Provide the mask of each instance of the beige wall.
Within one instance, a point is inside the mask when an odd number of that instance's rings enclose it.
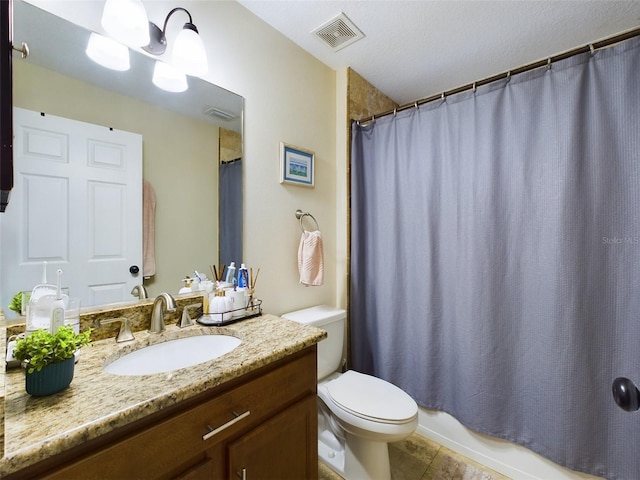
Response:
[[[185,2],[206,43],[210,69],[207,79],[245,97],[244,146],[244,198],[245,202],[244,261],[248,266],[261,269],[256,294],[264,301],[263,308],[270,313],[279,314],[295,309],[322,303],[336,305],[335,285],[337,276],[336,225],[339,220],[336,214],[336,158],[335,121],[336,73],[235,2]],[[305,287],[299,284],[297,265],[297,250],[301,232],[294,214],[298,208],[311,212],[317,220],[323,235],[325,251],[325,284],[320,287]],[[316,155],[316,185],[313,189],[279,184],[279,145],[281,141],[314,151]]]
[[[345,212],[337,212],[337,163],[341,157],[344,164],[344,151],[336,148],[336,73],[259,19],[239,4],[232,1],[186,1],[179,4],[189,10],[206,46],[209,62],[209,73],[204,78],[245,97],[244,142],[244,197],[245,203],[244,262],[255,269],[261,268],[256,295],[264,301],[264,310],[276,314],[321,303],[338,305],[337,284],[343,284],[346,272],[336,266],[345,262],[338,257],[337,224],[343,231],[346,220]],[[301,233],[294,212],[298,208],[311,212],[318,221],[323,236],[325,251],[325,284],[320,287],[305,287],[299,284],[297,268],[297,249]],[[316,185],[314,189],[279,184],[279,145],[282,141],[314,151],[316,155]],[[102,2],[59,1],[40,1],[34,2],[81,25],[98,31]],[[145,2],[151,22],[161,23],[175,2],[158,1]],[[211,209],[192,199],[191,207],[204,218]],[[174,242],[174,249],[187,248],[185,236]]]
[[[68,78],[51,71],[16,60],[14,64],[14,105],[50,114],[137,133],[143,135],[143,177],[150,182],[156,192],[156,251],[157,273],[150,281],[144,281],[152,295],[165,291],[177,292],[185,275],[193,276],[193,269],[209,272],[209,265],[217,261],[218,251],[218,197],[217,193],[218,175],[218,127],[194,120],[131,98],[102,90],[91,85]]]

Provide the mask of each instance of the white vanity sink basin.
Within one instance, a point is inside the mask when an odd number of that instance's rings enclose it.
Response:
[[[105,372],[120,375],[136,376],[154,374],[172,371],[206,362],[219,357],[235,349],[242,341],[238,338],[227,335],[200,335],[176,339],[144,347],[127,354],[108,364],[103,368]]]

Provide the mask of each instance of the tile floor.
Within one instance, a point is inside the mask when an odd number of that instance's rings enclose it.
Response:
[[[436,443],[417,434],[413,434],[407,440],[389,444],[392,480],[508,480],[509,478],[460,455]],[[341,480],[342,478],[320,462],[319,467],[319,480]]]

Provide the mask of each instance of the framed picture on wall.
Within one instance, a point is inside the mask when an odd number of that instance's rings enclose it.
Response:
[[[314,187],[314,152],[295,146],[280,142],[280,183],[309,187]]]

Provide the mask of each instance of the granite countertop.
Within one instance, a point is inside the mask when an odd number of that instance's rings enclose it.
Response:
[[[16,369],[6,372],[4,386],[4,455],[0,460],[0,478],[165,408],[262,367],[312,345],[326,337],[325,331],[271,315],[264,315],[222,327],[209,327],[195,326],[179,329],[175,325],[167,326],[167,330],[159,335],[136,331],[134,342],[117,344],[113,338],[98,341],[82,348],[71,385],[61,392],[47,397],[31,397],[25,391],[23,370]],[[241,344],[231,352],[211,361],[171,372],[142,376],[122,376],[105,373],[102,369],[106,359],[112,360],[132,350],[137,346],[185,336],[221,333],[236,336],[242,340]]]

